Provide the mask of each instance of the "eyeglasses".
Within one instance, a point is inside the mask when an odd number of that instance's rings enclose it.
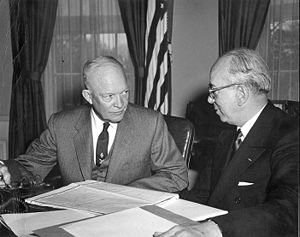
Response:
[[[110,102],[114,99],[115,99],[116,96],[119,95],[124,99],[128,99],[129,90],[126,90],[118,94],[102,94],[100,95],[103,101],[106,102]]]
[[[209,90],[208,88],[209,96],[210,98],[214,100],[216,99],[216,94],[215,92],[219,91],[226,88],[232,87],[238,85],[240,85],[240,83],[232,83],[234,84],[224,85],[226,86],[216,87],[212,88],[212,86],[213,85],[209,84]]]

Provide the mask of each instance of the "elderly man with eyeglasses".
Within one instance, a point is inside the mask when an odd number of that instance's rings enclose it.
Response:
[[[271,81],[266,64],[263,60],[255,51],[247,49],[237,49],[228,52],[219,58],[211,68],[210,77],[208,103],[212,104],[217,114],[222,121],[236,126],[236,131],[225,131],[220,134],[212,161],[211,185],[209,197],[205,204],[218,208],[228,210],[228,214],[195,224],[179,225],[164,233],[154,233],[156,237],[236,237],[272,237],[297,236],[298,228],[298,183],[299,135],[298,121],[273,105],[266,95],[271,89]],[[193,190],[180,194],[183,198],[194,200],[199,194],[196,186]],[[235,135],[238,130],[240,135]]]
[[[128,103],[128,89],[126,77],[123,67],[117,60],[111,57],[104,56],[86,62],[83,69],[83,77],[85,89],[81,92],[88,104],[68,111],[62,111],[51,116],[46,130],[30,145],[25,154],[13,159],[0,163],[0,186],[9,185],[17,182],[20,178],[29,177],[39,177],[42,181],[57,163],[61,173],[63,185],[90,179],[119,184],[170,192],[177,192],[186,188],[188,184],[187,167],[168,129],[163,117],[159,112]]]

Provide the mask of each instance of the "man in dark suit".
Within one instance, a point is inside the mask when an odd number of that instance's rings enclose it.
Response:
[[[237,126],[235,131],[228,130],[221,133],[213,158],[210,195],[206,204],[215,207],[228,210],[228,214],[210,219],[211,220],[191,225],[179,225],[162,234],[154,235],[160,237],[179,236],[240,237],[270,237],[297,236],[298,188],[298,168],[299,150],[298,121],[295,121],[285,113],[275,106],[268,100],[267,95],[271,88],[271,80],[264,62],[260,56],[254,51],[246,49],[239,49],[228,52],[218,59],[212,67],[210,74],[209,94],[208,101],[212,105],[222,121]],[[195,189],[188,193],[183,193],[182,197],[195,200]],[[236,139],[235,134],[238,129],[242,132]]]
[[[73,110],[60,112],[51,116],[46,130],[30,145],[25,154],[5,162],[6,165],[0,163],[0,174],[3,178],[0,185],[9,184],[13,181],[28,176],[34,183],[36,178],[43,180],[55,165],[59,166],[64,185],[74,182],[90,179],[138,187],[171,192],[177,192],[186,188],[188,184],[187,167],[174,141],[169,132],[162,115],[158,112],[128,103],[128,88],[125,73],[121,64],[115,59],[111,57],[100,57],[85,63],[83,70],[83,77],[86,88],[81,93],[89,105],[82,106]],[[108,136],[107,150],[96,156],[97,150],[98,137],[103,129]],[[106,122],[108,126],[104,130]]]

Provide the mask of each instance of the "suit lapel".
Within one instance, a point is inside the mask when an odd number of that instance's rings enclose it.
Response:
[[[76,125],[75,124],[75,128],[77,132],[74,136],[73,139],[77,157],[77,160],[79,163],[80,170],[82,175],[85,180],[91,178],[91,167],[93,159],[93,150],[92,133],[90,113],[90,109],[85,109],[84,111],[83,109]]]
[[[213,192],[210,198],[210,203],[214,203],[215,199],[219,200],[223,198],[227,191],[231,189],[232,187],[237,186],[241,175],[246,171],[248,167],[254,163],[261,155],[266,149],[262,147],[248,147],[244,146],[243,149],[241,146],[229,163],[227,167],[223,169],[223,171],[220,176]]]
[[[133,127],[133,125],[131,113],[131,108],[128,104],[128,107],[123,119],[122,120],[118,125],[115,140],[113,145],[113,149],[111,155],[110,161],[109,162],[109,166],[106,178],[106,181],[109,182],[113,179],[117,172],[123,165],[124,161],[128,161],[125,159],[128,155],[128,153],[129,149],[125,147],[127,147],[130,141],[130,138],[133,136],[133,132],[136,128]]]
[[[213,159],[213,168],[212,170],[213,174],[211,180],[211,190],[215,190],[214,189],[223,171],[226,160],[229,159],[230,153],[230,148],[232,147],[233,139],[235,132],[233,129],[232,131],[228,131],[224,132],[220,135],[219,140],[218,147],[216,148],[215,159]]]
[[[232,187],[238,185],[239,179],[241,175],[248,169],[248,167],[255,163],[257,159],[259,159],[263,153],[267,148],[266,142],[271,131],[270,118],[272,117],[269,103],[263,111],[249,132],[247,136],[236,153],[234,155],[226,168],[225,167],[220,175],[221,176],[214,178],[218,180],[216,185],[212,193],[210,198],[209,203],[212,204],[222,199],[228,190]],[[216,157],[218,161],[224,159],[224,154],[222,159],[222,153],[218,153]],[[227,136],[225,144],[230,143],[230,139],[232,139],[232,136]],[[214,166],[213,169],[221,169]],[[264,130],[264,133],[260,132]]]

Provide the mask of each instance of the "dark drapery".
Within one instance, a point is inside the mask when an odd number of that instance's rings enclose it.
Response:
[[[144,80],[145,58],[145,40],[146,18],[147,4],[147,0],[118,0],[122,19],[127,38],[129,50],[134,68],[135,68],[135,103],[141,105],[144,103],[143,99],[145,92],[145,87],[146,83]]]
[[[9,0],[10,8],[11,34],[13,65],[13,72],[11,102],[9,124],[9,158],[13,159],[20,154],[24,153],[29,143],[43,131],[46,125],[43,91],[42,92],[41,76],[45,68],[47,62],[55,21],[58,0]]]
[[[218,5],[219,3],[219,56],[226,52],[235,48],[245,47],[246,48],[255,49],[258,43],[261,32],[262,32],[269,6],[270,0],[219,0]]]

